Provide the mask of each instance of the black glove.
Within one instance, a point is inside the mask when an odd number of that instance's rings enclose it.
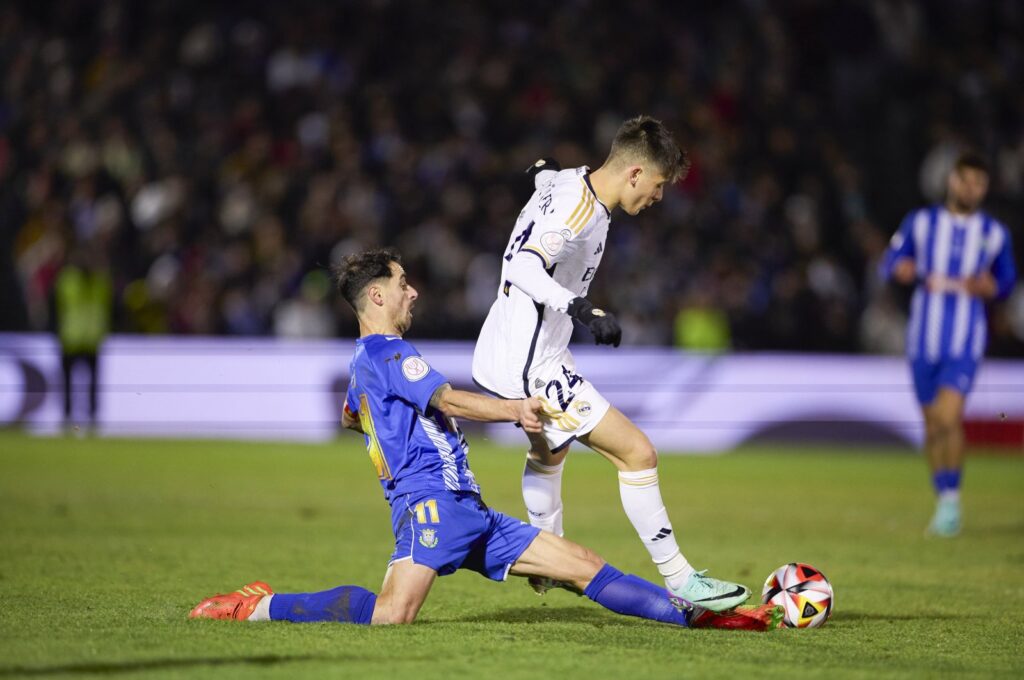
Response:
[[[532,180],[543,170],[550,170],[559,171],[562,169],[559,163],[554,158],[544,158],[537,161],[525,171]]]
[[[610,344],[617,348],[621,341],[621,328],[614,316],[594,307],[592,303],[581,297],[575,297],[568,306],[568,312],[571,317],[586,325],[594,336],[596,344]]]

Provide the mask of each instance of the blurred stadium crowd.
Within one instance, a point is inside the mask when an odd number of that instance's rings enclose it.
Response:
[[[946,168],[961,145],[974,144],[993,162],[989,209],[1015,233],[1019,264],[1024,232],[1024,6],[1017,1],[901,0],[681,3],[637,1],[607,6],[597,2],[443,3],[420,0],[316,3],[211,3],[186,0],[8,3],[0,10],[0,265],[4,295],[0,327],[9,331],[53,328],[51,292],[62,263],[75,252],[110,268],[117,332],[319,336],[356,333],[354,321],[332,289],[326,267],[345,253],[381,243],[399,247],[423,295],[416,308],[415,337],[474,338],[498,287],[499,258],[521,205],[532,191],[522,171],[539,156],[555,156],[564,165],[600,165],[616,127],[627,117],[645,112],[665,120],[692,156],[692,173],[637,219],[618,212],[592,297],[621,316],[628,343],[672,343],[687,336],[687,319],[702,319],[714,345],[743,349],[900,352],[907,300],[875,280],[875,263],[903,214],[924,201],[941,200]],[[1024,355],[1024,294],[1019,291],[993,318],[991,354]]]

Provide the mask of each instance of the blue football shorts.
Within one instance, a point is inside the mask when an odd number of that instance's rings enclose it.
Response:
[[[433,568],[441,577],[467,568],[495,581],[504,581],[511,567],[535,539],[540,530],[526,523],[487,507],[476,493],[443,491],[403,495],[392,499],[392,525],[396,542],[390,563],[405,559]]]
[[[926,406],[932,403],[936,397],[939,389],[945,387],[955,390],[966,396],[972,389],[978,364],[973,358],[960,358],[958,359],[948,359],[937,362],[930,362],[922,360],[911,361],[910,366],[916,394],[919,403]]]

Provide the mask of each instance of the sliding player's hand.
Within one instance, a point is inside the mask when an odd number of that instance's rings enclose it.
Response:
[[[586,325],[594,336],[596,344],[610,344],[618,348],[621,341],[621,328],[615,316],[600,309],[595,308],[592,303],[581,297],[577,297],[572,300],[568,307],[569,315]]]
[[[539,399],[535,397],[530,397],[520,400],[520,408],[519,423],[526,432],[531,433],[538,433],[542,432],[542,425],[539,416],[542,411],[543,407]]]

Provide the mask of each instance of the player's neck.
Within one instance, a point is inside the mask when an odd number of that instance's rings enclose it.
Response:
[[[614,189],[615,185],[614,178],[604,165],[589,174],[590,183],[598,199],[607,209],[610,212],[617,208],[620,202],[619,193]]]
[[[946,201],[945,207],[948,212],[955,216],[962,217],[969,217],[979,211],[978,209],[970,210],[959,205],[953,201]]]
[[[394,324],[380,320],[374,319],[360,319],[359,328],[360,326],[360,338],[366,337],[372,335],[389,335],[402,337],[402,333]]]

